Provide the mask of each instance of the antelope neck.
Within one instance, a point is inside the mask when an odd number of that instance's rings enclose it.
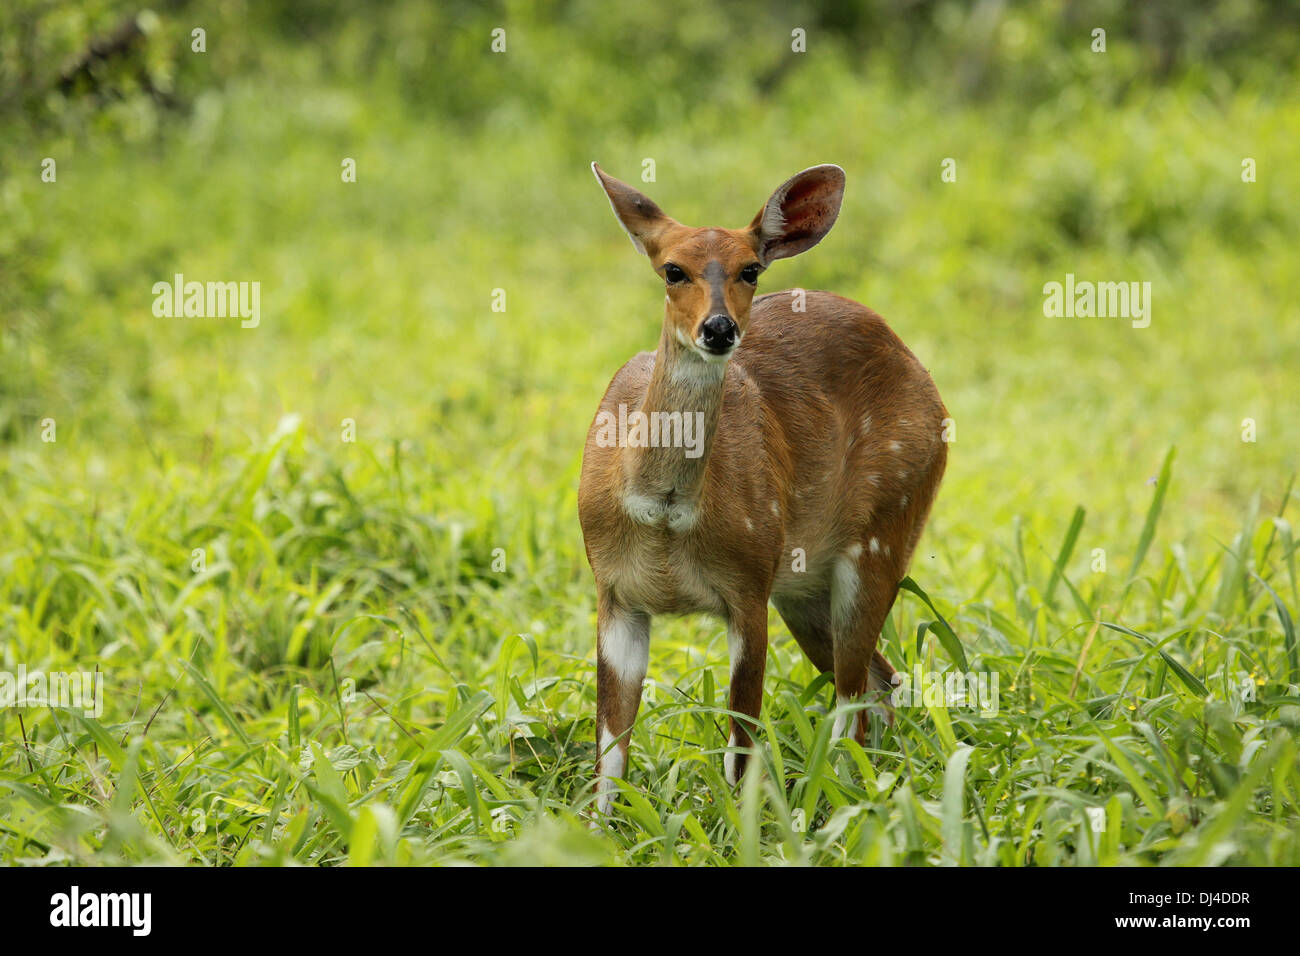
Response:
[[[639,409],[649,418],[656,413],[678,414],[689,429],[698,421],[703,424],[702,451],[697,457],[689,456],[685,447],[636,447],[630,445],[622,449],[623,467],[628,491],[634,494],[670,500],[677,503],[691,503],[699,499],[722,404],[726,363],[706,361],[671,334],[665,325],[657,350],[653,374]],[[700,449],[701,435],[694,439]]]

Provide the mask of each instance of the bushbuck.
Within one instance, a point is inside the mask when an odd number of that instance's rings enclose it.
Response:
[[[846,177],[838,165],[816,165],[785,181],[744,229],[686,227],[666,215],[650,198],[591,164],[625,232],[665,283],[665,313],[657,350],[636,355],[613,376],[587,437],[580,481],[579,516],[597,595],[597,808],[607,810],[614,778],[622,775],[647,669],[651,616],[704,612],[726,621],[730,662],[729,710],[752,721],[760,714],[768,637],[769,598],[814,666],[833,673],[837,704],[884,702],[894,671],[877,649],[878,638],[932,504],[946,464],[945,408],[929,373],[880,316],[856,302],[826,292],[795,289],[755,297],[760,277],[774,261],[807,251],[825,236],[838,217]],[[723,767],[732,785],[741,777],[753,744],[747,720],[733,715]],[[865,708],[838,708],[834,735],[843,737],[850,712],[855,739],[863,743],[869,719]]]

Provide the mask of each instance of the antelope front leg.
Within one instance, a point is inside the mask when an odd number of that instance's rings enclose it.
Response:
[[[598,599],[597,726],[598,757],[597,762],[597,810],[602,813],[608,810],[614,778],[621,777],[626,767],[631,731],[639,705],[643,681],[648,667],[649,615],[619,607],[604,596]]]
[[[730,659],[730,708],[733,712],[746,715],[757,722],[761,709],[768,637],[767,622],[767,605],[765,599],[752,606],[733,612],[728,624],[728,639]],[[734,786],[743,775],[748,755],[732,751],[723,756],[726,779]],[[733,716],[730,723],[729,748],[749,747],[754,743],[747,727]]]

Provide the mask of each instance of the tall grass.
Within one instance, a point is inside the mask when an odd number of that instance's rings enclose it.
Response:
[[[593,750],[592,600],[576,555],[555,561],[553,529],[512,538],[488,515],[462,523],[431,520],[406,489],[400,473],[436,470],[435,461],[374,455],[343,470],[297,426],[289,426],[239,470],[136,503],[2,565],[11,607],[5,665],[56,670],[94,658],[106,676],[107,706],[99,721],[70,709],[5,711],[2,846],[9,861],[258,863],[577,862],[967,864],[1298,863],[1295,640],[1286,604],[1296,597],[1295,548],[1283,518],[1252,513],[1223,549],[1173,549],[1123,575],[1090,573],[1065,548],[1053,555],[1015,541],[986,561],[983,587],[954,600],[945,586],[934,609],[904,591],[887,628],[886,652],[904,672],[956,669],[935,635],[940,617],[960,635],[970,669],[998,676],[997,712],[928,700],[899,708],[894,726],[876,725],[871,747],[828,741],[834,690],[785,639],[770,649],[761,761],[736,793],[720,777],[726,716],[725,637],[717,625],[669,625],[652,644],[651,683],[633,738],[633,765],[606,837],[585,828]],[[79,504],[34,493],[27,512],[49,528],[78,514]],[[212,540],[206,570],[188,574],[187,542]],[[493,573],[488,544],[507,541],[508,569]],[[6,511],[6,539],[29,533],[30,519]],[[1163,482],[1141,533],[1155,533]],[[1067,598],[1048,600],[1053,580]]]

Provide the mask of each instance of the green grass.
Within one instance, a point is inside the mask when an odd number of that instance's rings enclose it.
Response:
[[[414,107],[388,82],[322,77],[290,59],[279,76],[236,76],[184,114],[107,133],[14,129],[0,200],[0,670],[100,670],[106,686],[102,717],[55,709],[0,709],[0,862],[354,863],[1300,864],[1300,672],[1292,620],[1299,607],[1291,489],[1300,432],[1289,390],[1300,359],[1294,170],[1300,166],[1300,107],[1246,88],[1140,87],[1113,101],[1089,100],[1087,75],[1052,102],[960,101],[825,57],[809,57],[761,99],[738,95],[605,128],[599,102],[549,114],[506,99],[468,125]],[[658,182],[642,185],[671,215],[693,224],[742,225],[786,176],[817,161],[839,162],[849,174],[845,210],[825,243],[769,273],[763,288],[830,288],[879,310],[930,369],[958,425],[946,479],[910,575],[932,603],[902,592],[883,645],[897,668],[954,668],[953,631],[971,670],[998,674],[1000,709],[908,707],[865,748],[828,740],[834,696],[772,614],[760,769],[734,791],[722,782],[727,674],[724,626],[701,618],[655,622],[650,679],[615,820],[597,833],[583,819],[595,757],[594,595],[575,514],[582,439],[608,377],[659,332],[661,289],[615,223],[586,165],[635,181],[643,157],[657,158]],[[154,319],[150,286],[173,275],[262,282],[262,326],[244,331],[236,320]],[[1041,288],[1065,275],[1154,282],[1154,322],[1043,318]],[[632,94],[578,53],[560,88],[608,79],[611,102]],[[555,55],[528,54],[522,41],[513,85],[543,84]],[[59,157],[57,185],[32,174],[46,154]],[[1240,182],[1241,156],[1259,159],[1259,182]],[[342,157],[358,159],[358,183],[339,182]],[[945,156],[958,158],[958,183],[939,182]],[[1242,442],[1242,419],[1257,421],[1258,441]],[[57,442],[41,441],[43,419],[56,420]],[[507,312],[490,309],[495,288],[507,290]],[[566,49],[537,25],[538,44]]]
[[[246,471],[210,481],[211,500],[178,490],[4,562],[5,587],[24,598],[6,647],[27,649],[29,668],[98,660],[108,679],[104,718],[92,721],[71,710],[25,711],[23,742],[14,711],[5,712],[2,840],[8,862],[399,863],[464,859],[489,862],[1130,863],[1297,863],[1296,656],[1269,590],[1245,569],[1262,568],[1294,595],[1294,544],[1273,520],[1252,517],[1224,551],[1195,560],[1179,550],[1103,594],[1066,554],[1058,601],[1043,598],[1057,563],[1031,548],[989,562],[983,590],[940,610],[962,636],[973,667],[999,675],[999,713],[905,707],[866,751],[849,741],[828,746],[832,689],[785,639],[770,650],[762,767],[734,794],[720,777],[725,725],[725,635],[716,624],[676,623],[660,628],[651,653],[653,686],[633,736],[633,768],[617,820],[603,837],[588,833],[580,819],[593,760],[592,599],[578,569],[546,557],[562,532],[540,521],[506,573],[483,573],[494,519],[438,522],[398,475],[438,470],[435,461],[357,461],[348,480],[322,451],[305,449],[298,430],[250,455]],[[943,667],[936,640],[914,638],[929,609],[905,595],[892,617],[888,653],[901,666]],[[214,540],[206,573],[190,576],[181,538]],[[29,510],[56,519],[79,505],[33,492]],[[1092,833],[1087,807],[1105,809],[1105,831]],[[1242,703],[1236,687],[1249,674],[1256,701]],[[32,532],[10,514],[7,538]]]

